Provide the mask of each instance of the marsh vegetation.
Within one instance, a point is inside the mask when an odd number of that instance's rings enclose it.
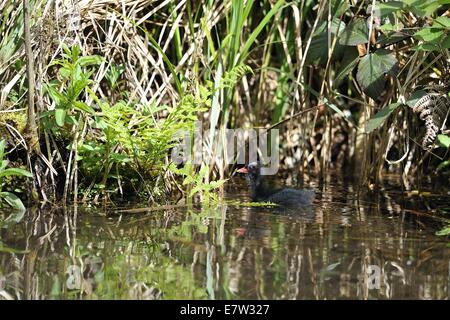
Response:
[[[327,274],[339,266],[330,258],[336,225],[323,222],[336,208],[324,214],[316,202],[311,219],[290,225],[287,218],[262,215],[263,223],[278,236],[264,236],[240,248],[235,239],[224,238],[225,231],[234,232],[221,215],[231,193],[246,194],[232,188],[236,166],[227,164],[223,143],[225,129],[279,129],[280,137],[276,152],[280,155],[279,181],[290,184],[317,188],[320,202],[332,180],[349,181],[351,200],[383,196],[369,205],[352,202],[350,216],[361,224],[382,221],[382,230],[388,230],[387,211],[399,228],[388,245],[409,250],[414,257],[406,259],[402,250],[392,261],[421,261],[420,252],[430,242],[440,257],[448,258],[443,242],[450,233],[447,198],[449,190],[450,168],[448,117],[450,108],[450,3],[444,0],[363,1],[359,0],[262,0],[102,1],[0,0],[0,257],[6,259],[22,257],[22,267],[14,269],[7,260],[0,260],[0,294],[4,297],[26,298],[72,297],[60,287],[59,271],[46,281],[45,293],[31,290],[43,278],[30,272],[15,294],[3,287],[1,274],[15,277],[29,258],[31,230],[41,230],[36,241],[48,245],[75,262],[85,259],[75,240],[91,222],[85,217],[77,228],[76,222],[92,206],[113,219],[116,227],[100,222],[111,238],[102,245],[114,247],[124,254],[123,261],[113,260],[101,276],[111,275],[111,282],[97,281],[103,285],[78,294],[94,297],[122,298],[135,296],[119,291],[122,263],[135,258],[146,265],[134,286],[136,297],[144,293],[157,298],[156,283],[173,285],[171,277],[154,279],[150,271],[154,266],[138,259],[155,259],[157,267],[169,265],[173,273],[185,273],[181,297],[163,285],[167,297],[234,298],[233,289],[221,291],[222,280],[214,278],[211,261],[226,260],[231,271],[225,285],[232,287],[242,253],[250,247],[254,258],[251,269],[273,285],[273,289],[241,287],[250,291],[237,297],[266,298],[329,297],[338,294],[325,288]],[[203,133],[200,143],[204,154],[201,163],[172,163],[171,154],[180,141],[179,132],[187,132],[193,141],[198,122]],[[137,209],[138,214],[162,213],[158,223],[144,219],[151,236],[139,234],[132,219],[113,212],[144,206],[149,210]],[[309,258],[312,286],[303,296],[291,279],[305,257]],[[307,234],[311,227],[323,243],[322,254],[311,247],[299,249],[295,233]],[[344,283],[353,283],[355,273],[341,271],[341,297],[369,298],[369,294],[349,285],[349,296]],[[435,289],[415,288],[415,296],[444,297],[444,289],[419,269],[418,274]],[[172,261],[173,256],[196,269],[200,258],[207,268],[206,293],[197,274]],[[121,241],[132,243],[138,239],[152,239],[152,244],[138,245],[136,250],[151,250],[142,255],[114,242],[125,234]],[[345,259],[361,259],[361,271],[368,268],[362,261],[374,257],[355,254],[353,244],[339,264],[351,268]],[[231,212],[258,211],[259,206],[243,205],[248,199],[236,196]],[[373,229],[338,236],[344,242],[355,236],[367,239]],[[274,265],[269,278],[264,278],[263,264],[284,259],[285,264]],[[81,245],[91,255],[93,233],[88,232]],[[388,180],[395,176],[395,199],[386,194]],[[405,249],[403,227],[417,236]],[[183,223],[167,217],[180,207]],[[418,244],[422,227],[426,229],[429,242]],[[166,254],[172,240],[182,252]],[[378,206],[374,218],[365,213],[374,203]],[[386,244],[381,236],[369,251]],[[315,269],[315,258],[330,265]],[[207,248],[198,248],[198,231]],[[427,220],[404,222],[410,215]],[[18,243],[12,242],[12,234],[22,234]],[[14,249],[23,239],[28,248]],[[380,297],[395,297],[391,290]],[[225,251],[229,244],[233,249],[228,257]],[[305,234],[305,244],[315,242]],[[347,226],[345,210],[341,226]],[[63,233],[69,246],[63,249]],[[202,224],[212,218],[213,225]],[[263,250],[270,247],[269,258]]]

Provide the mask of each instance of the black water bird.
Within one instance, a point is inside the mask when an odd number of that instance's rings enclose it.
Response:
[[[250,188],[252,201],[257,201],[270,202],[287,207],[311,205],[315,197],[315,194],[313,190],[303,190],[288,188],[272,188],[267,182],[264,175],[261,175],[261,166],[259,162],[252,162],[237,171],[237,172],[246,174]]]

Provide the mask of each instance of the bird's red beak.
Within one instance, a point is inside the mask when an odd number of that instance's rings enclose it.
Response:
[[[248,173],[248,169],[245,167],[240,168],[242,169],[237,170],[238,173],[242,173],[247,174]]]

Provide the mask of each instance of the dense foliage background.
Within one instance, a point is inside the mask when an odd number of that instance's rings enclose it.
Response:
[[[146,0],[124,1],[27,1],[1,0],[0,5],[0,116],[2,143],[0,178],[4,205],[21,206],[17,196],[27,189],[24,183],[29,170],[30,197],[36,199],[95,200],[108,195],[140,195],[155,201],[176,190],[209,198],[212,190],[218,188],[233,169],[226,164],[215,129],[262,127],[280,129],[283,135],[280,141],[281,166],[303,177],[314,175],[324,177],[333,169],[341,169],[358,177],[362,185],[371,187],[377,184],[385,172],[401,173],[406,189],[423,179],[423,173],[448,180],[450,138],[445,127],[449,108],[450,14],[448,0],[358,1],[242,1],[152,1]],[[197,119],[203,122],[203,143],[208,155],[201,166],[176,167],[170,164],[169,153],[177,141],[175,133],[181,130],[193,130]],[[177,176],[185,177],[182,186]]]

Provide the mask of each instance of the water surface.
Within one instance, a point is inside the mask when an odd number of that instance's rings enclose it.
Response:
[[[448,208],[450,196],[433,192],[424,197],[408,194],[396,186],[385,186],[383,191],[358,196],[355,186],[344,183],[328,183],[316,187],[317,200],[312,206],[285,211],[276,208],[241,205],[236,203],[249,201],[245,183],[242,179],[235,179],[228,185],[224,203],[208,207],[175,204],[155,209],[120,212],[117,208],[77,209],[49,211],[31,209],[19,223],[12,222],[0,229],[0,299],[448,299],[450,283],[449,261],[450,257],[449,239],[435,234],[445,223],[445,215],[439,214]],[[1,221],[10,213],[0,213]]]

